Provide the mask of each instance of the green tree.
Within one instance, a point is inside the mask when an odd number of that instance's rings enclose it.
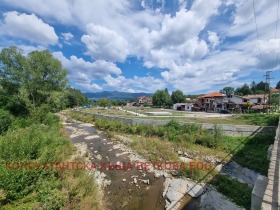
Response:
[[[110,101],[108,99],[104,98],[102,98],[99,102],[99,106],[104,107],[104,108],[109,105]]]
[[[11,114],[7,111],[2,109],[0,109],[0,135],[4,134],[7,131],[9,127],[12,123],[12,119],[13,119]]]
[[[276,86],[277,89],[280,89],[280,81],[279,81]]]
[[[250,87],[252,91],[252,93],[255,93],[257,89],[255,81],[253,81],[250,86]]]
[[[66,77],[67,71],[62,66],[59,60],[55,59],[48,50],[40,51],[33,51],[26,56],[22,55],[22,51],[15,47],[3,48],[0,54],[0,84],[1,92],[4,94],[3,98],[10,97],[9,101],[10,105],[5,107],[12,111],[18,109],[18,106],[23,107],[29,112],[34,112],[36,108],[48,103],[49,97],[53,97],[53,92],[60,92],[64,91],[68,84],[68,81]]]
[[[238,88],[237,89],[236,87],[235,94],[243,96],[243,95],[247,95],[252,94],[252,92],[248,84],[244,84],[242,87]]]
[[[232,95],[234,92],[234,88],[232,87],[225,87],[219,92],[227,95]]]
[[[260,82],[257,84],[256,85],[256,89],[255,93],[256,93],[260,94],[265,92],[265,91],[268,86],[268,84],[264,82],[260,81],[262,82]]]
[[[177,91],[173,91],[171,95],[171,99],[173,104],[178,103],[182,103],[186,102],[186,98],[182,91],[180,90],[175,90]]]
[[[171,102],[171,99],[169,94],[164,90],[160,90],[156,91],[152,97],[153,103],[153,105],[159,107],[163,107],[170,106]]]
[[[83,94],[82,95],[81,91],[73,88],[68,88],[66,91],[67,101],[68,99],[67,103],[67,107],[71,107],[80,106],[86,104],[90,103],[89,102],[88,98]]]

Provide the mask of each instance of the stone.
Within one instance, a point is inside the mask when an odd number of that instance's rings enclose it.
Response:
[[[183,162],[191,162],[192,160],[192,159],[185,157],[180,157],[180,160]]]
[[[158,178],[162,175],[158,172],[155,172],[154,175],[155,178]]]
[[[223,167],[223,165],[222,164],[218,164],[215,168],[218,172],[221,172]]]
[[[173,177],[171,175],[166,172],[164,172],[163,175],[165,178],[168,178]]]
[[[133,180],[136,185],[137,183],[137,179],[135,177],[134,180]]]
[[[177,155],[182,155],[183,153],[183,152],[179,150],[177,153],[179,154]]]
[[[149,179],[145,180],[143,180],[141,181],[145,184],[148,184],[149,186]]]
[[[126,179],[125,178],[121,181],[126,182]]]
[[[199,184],[193,183],[190,184],[188,184],[188,189],[187,193],[192,197],[198,197],[203,193],[205,189],[203,188],[205,187]]]
[[[99,153],[97,156],[96,154],[96,159],[101,160],[102,158],[102,157]]]

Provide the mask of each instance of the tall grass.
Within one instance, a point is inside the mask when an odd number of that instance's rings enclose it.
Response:
[[[93,123],[94,121],[94,117],[90,115],[86,114],[83,114],[78,112],[68,111],[67,114],[71,117],[79,121],[89,123]]]
[[[252,188],[247,185],[248,184],[243,184],[224,175],[218,174],[210,181],[210,184],[214,185],[218,192],[219,192],[231,199],[232,201],[238,205],[243,207],[248,210],[250,209],[251,205],[251,198]]]
[[[121,122],[105,120],[106,119],[96,119],[95,124],[98,128],[109,130],[107,131],[112,131],[136,135],[141,135],[147,137],[157,137],[173,142],[187,142],[197,144],[211,148],[217,148],[222,146],[222,135],[220,129],[216,126],[212,133],[202,128],[198,125],[192,124],[185,124],[181,125],[175,121],[171,121],[167,124],[162,126],[140,125],[129,125]]]
[[[42,120],[41,124],[33,118],[20,118],[15,119],[6,135],[0,136],[0,203],[1,209],[63,209],[98,209],[100,206],[97,196],[97,189],[93,179],[86,171],[60,170],[48,170],[41,167],[33,170],[23,168],[18,170],[12,170],[17,168],[13,164],[11,168],[5,164],[10,162],[13,163],[17,162],[22,163],[39,162],[42,164],[47,163],[68,161],[70,157],[74,152],[74,148],[71,144],[68,138],[64,132],[59,122],[59,118],[53,114],[47,114]]]

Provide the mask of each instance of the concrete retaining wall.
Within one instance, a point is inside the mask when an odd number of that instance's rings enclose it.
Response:
[[[239,125],[227,125],[221,124],[217,126],[219,126],[224,134],[224,135],[233,136],[247,136],[266,133],[275,133],[275,131],[277,127],[273,126],[261,126]],[[94,116],[97,119],[104,119],[114,121],[122,122],[128,124],[137,124],[154,125],[154,126],[167,124],[171,120],[156,120],[152,119],[134,118],[128,118],[115,116],[111,116],[98,114],[94,114],[80,111],[75,111],[78,112]],[[214,124],[202,123],[180,122],[178,123],[183,124],[197,124],[202,126],[202,128],[209,130],[213,130],[215,126]]]
[[[270,163],[268,173],[268,181],[263,198],[261,209],[264,210],[279,210],[280,208],[280,177],[280,162],[280,117],[278,127],[276,133],[275,139],[271,153],[270,159]]]

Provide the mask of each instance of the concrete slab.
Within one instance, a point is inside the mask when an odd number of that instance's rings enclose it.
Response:
[[[265,192],[268,182],[268,181],[267,177],[263,176],[264,175],[259,175],[253,189],[251,197],[251,210],[260,210],[261,208],[262,203]]]

